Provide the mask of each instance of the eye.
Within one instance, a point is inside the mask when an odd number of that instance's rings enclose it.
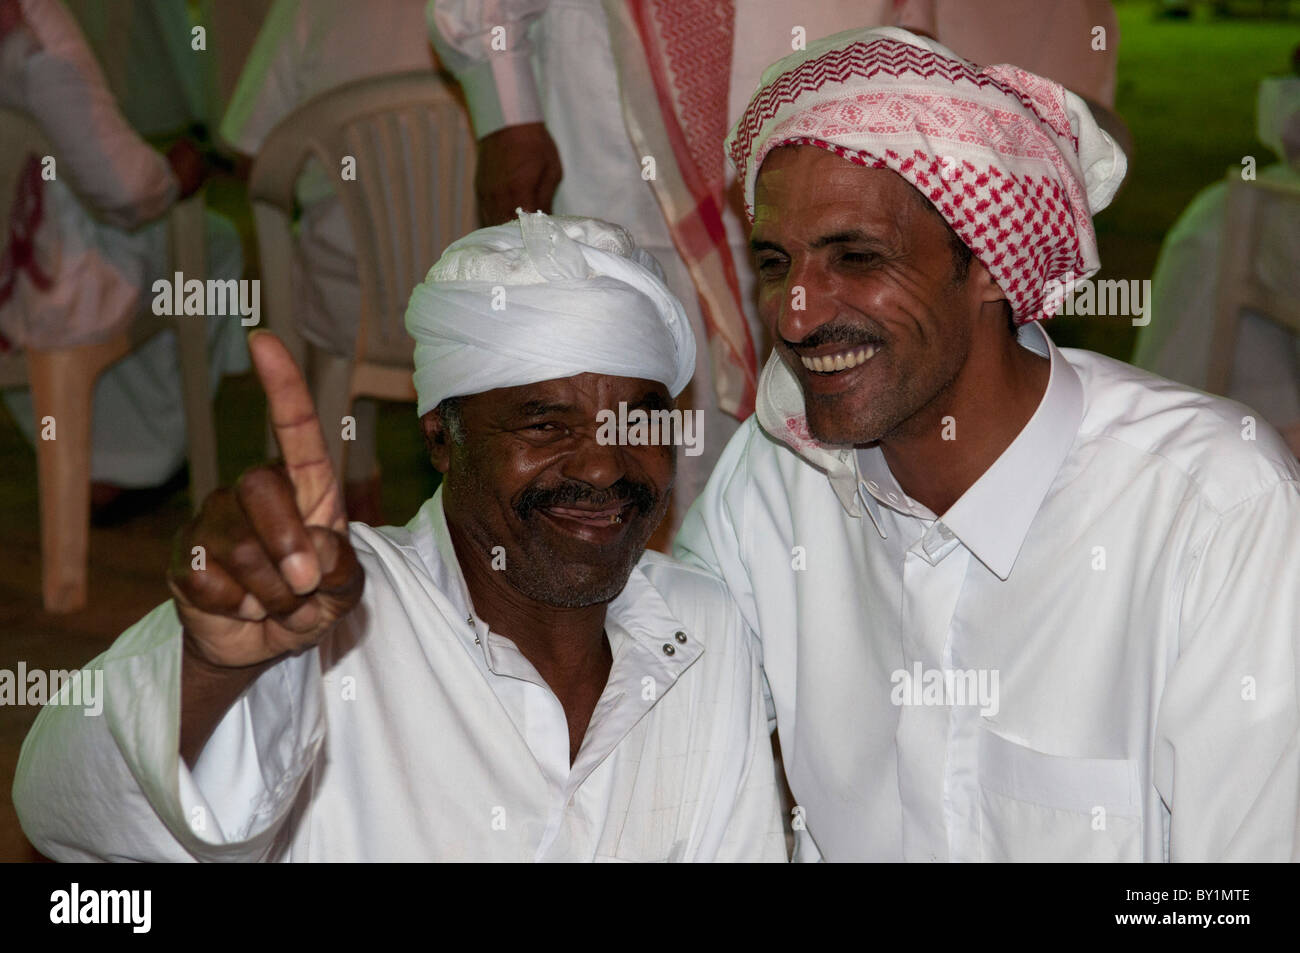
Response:
[[[526,426],[524,430],[542,433],[548,433],[557,432],[563,429],[560,424],[554,421],[543,421]]]
[[[872,263],[876,258],[875,254],[864,252],[846,252],[840,256],[840,260],[849,264],[859,265]]]
[[[781,273],[788,266],[788,260],[783,256],[767,255],[758,258],[756,261],[756,270],[761,275],[775,275]]]

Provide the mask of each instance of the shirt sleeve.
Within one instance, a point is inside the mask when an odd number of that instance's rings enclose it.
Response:
[[[168,600],[127,631],[85,670],[101,688],[95,707],[49,704],[43,709],[21,749],[12,798],[25,834],[40,853],[59,861],[250,861],[274,859],[283,826],[319,751],[326,730],[317,650],[285,659],[262,674],[226,714],[191,773],[179,756],[181,628],[173,603]]]
[[[1155,785],[1170,811],[1169,854],[1170,861],[1300,861],[1300,720],[1296,685],[1300,677],[1300,589],[1295,578],[1300,538],[1300,485],[1287,481],[1224,512],[1209,533],[1183,593],[1180,652],[1167,681],[1157,720],[1153,768]]]
[[[96,216],[113,227],[134,228],[161,216],[175,200],[180,187],[165,158],[146,143],[125,119],[77,23],[61,3],[24,4],[24,21],[34,40],[21,67],[20,92],[6,98],[37,119],[55,152],[57,178],[65,179]]]
[[[441,62],[456,76],[464,91],[476,136],[480,139],[506,126],[543,121],[543,113],[532,61],[533,47],[528,30],[546,10],[549,0],[429,0],[426,12],[431,41]]]
[[[752,416],[729,441],[703,490],[689,509],[674,541],[674,556],[682,561],[705,569],[723,580],[745,623],[751,632],[758,633],[756,605],[744,553],[746,543],[743,519],[749,481],[749,448],[756,431],[756,424]]]
[[[715,710],[725,714],[716,728],[713,750],[734,755],[730,758],[720,753],[716,761],[728,763],[710,816],[701,839],[699,860],[730,862],[784,862],[788,860],[774,758],[758,657],[733,606],[727,604],[724,612],[726,639],[717,638],[723,633],[713,632],[709,652],[725,645],[731,662],[728,679],[713,679],[710,690],[719,696],[713,700]]]
[[[299,61],[305,41],[304,11],[299,0],[276,0],[267,15],[246,60],[220,126],[220,138],[241,154],[255,156],[274,127],[300,104],[301,92],[298,87]]]

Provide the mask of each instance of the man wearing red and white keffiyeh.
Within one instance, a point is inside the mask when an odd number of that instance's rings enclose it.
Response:
[[[934,41],[884,27],[835,35],[771,66],[728,140],[751,218],[761,313],[776,343],[758,382],[757,412],[734,437],[677,537],[677,555],[720,573],[759,642],[800,831],[799,858],[842,860],[1123,860],[1298,859],[1297,784],[1300,768],[1300,588],[1294,584],[1295,540],[1300,537],[1300,469],[1280,438],[1247,407],[1191,390],[1088,351],[1056,348],[1040,324],[1062,308],[1062,289],[1089,279],[1100,267],[1092,218],[1108,204],[1125,173],[1124,155],[1076,94],[1015,66],[975,66]]]

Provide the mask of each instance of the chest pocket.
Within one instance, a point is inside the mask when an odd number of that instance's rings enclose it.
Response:
[[[1137,761],[1121,759],[1084,759],[1047,755],[984,731],[980,740],[979,769],[980,859],[987,861],[1141,861],[1142,844],[1141,788]]]

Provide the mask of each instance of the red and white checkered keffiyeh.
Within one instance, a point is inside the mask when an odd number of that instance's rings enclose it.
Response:
[[[978,67],[933,41],[893,27],[848,31],[818,42],[768,68],[750,104],[728,137],[727,150],[743,183],[747,211],[752,222],[756,175],[768,153],[786,144],[816,145],[862,166],[891,169],[920,191],[935,207],[1006,292],[1018,322],[1053,316],[1062,302],[1048,282],[1063,284],[1093,275],[1100,265],[1091,215],[1108,205],[1124,176],[1127,162],[1121,148],[1097,125],[1084,101],[1057,83],[1010,65]]]

